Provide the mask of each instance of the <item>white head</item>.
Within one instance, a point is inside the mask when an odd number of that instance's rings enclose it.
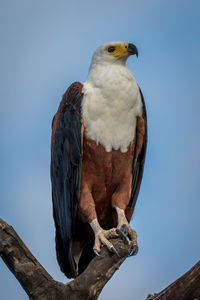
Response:
[[[99,47],[97,49],[94,54],[92,58],[91,66],[95,64],[108,64],[112,63],[121,64],[125,64],[128,57],[135,54],[138,56],[138,51],[135,45],[134,45],[130,43],[126,43],[118,41],[113,41],[115,42],[110,42],[106,43]]]

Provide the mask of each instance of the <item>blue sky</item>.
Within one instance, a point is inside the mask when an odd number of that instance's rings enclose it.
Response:
[[[134,43],[138,48],[139,58],[131,57],[127,64],[133,73],[143,92],[147,108],[149,141],[144,176],[132,223],[138,234],[139,252],[137,256],[127,259],[104,289],[99,299],[104,300],[113,299],[142,300],[150,293],[158,292],[186,271],[199,260],[200,246],[199,232],[200,190],[199,178],[200,160],[200,117],[200,1],[173,0],[91,1],[13,0],[0,0],[0,7],[0,80],[1,84],[0,95],[1,104],[0,117],[0,136],[1,140],[0,157],[0,216],[15,228],[17,232],[38,260],[56,280],[66,282],[66,278],[60,271],[56,261],[54,239],[54,229],[51,202],[51,191],[49,174],[51,121],[66,88],[74,81],[85,81],[92,54],[99,45],[108,41],[117,40]],[[0,300],[19,300],[28,299],[24,291],[2,261],[0,261]]]

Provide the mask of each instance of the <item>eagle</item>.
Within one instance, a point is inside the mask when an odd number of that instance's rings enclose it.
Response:
[[[127,59],[132,55],[138,56],[138,50],[134,44],[116,41],[103,44],[94,52],[86,81],[84,83],[78,82],[72,83],[64,94],[52,122],[51,153],[51,175],[53,212],[56,234],[55,238],[57,259],[61,270],[68,278],[74,278],[81,274],[96,255],[101,255],[101,247],[105,245],[114,256],[119,254],[109,239],[119,237],[132,246],[130,255],[134,255],[138,252],[137,235],[129,223],[133,213],[142,180],[147,141],[147,125],[146,110],[143,96],[132,73],[126,66]]]

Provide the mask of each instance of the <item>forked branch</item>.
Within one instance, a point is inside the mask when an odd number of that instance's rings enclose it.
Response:
[[[31,299],[51,299],[55,300],[68,299],[72,300],[97,299],[104,286],[128,255],[130,252],[130,247],[124,244],[119,238],[112,241],[113,244],[118,250],[120,258],[113,254],[108,253],[107,249],[102,249],[102,257],[95,257],[84,272],[74,280],[67,284],[56,282],[46,271],[31,253],[17,234],[14,229],[1,219],[0,220],[0,253],[4,261],[10,270],[15,276]]]
[[[47,300],[67,299],[74,300],[93,300],[97,299],[104,286],[127,257],[131,251],[130,247],[126,245],[118,238],[111,241],[119,253],[120,257],[110,254],[104,247],[102,250],[102,257],[95,257],[84,272],[78,277],[67,284],[65,284],[55,281],[45,270],[31,253],[17,234],[14,229],[1,219],[0,220],[0,255],[10,270],[15,276],[28,295],[30,299]],[[192,269],[164,290],[158,294],[148,296],[147,300],[162,300],[166,299],[171,300],[193,300],[200,299],[200,262],[198,262]]]

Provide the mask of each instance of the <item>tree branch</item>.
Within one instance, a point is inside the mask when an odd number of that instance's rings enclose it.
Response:
[[[54,299],[52,300],[61,299],[67,299],[68,296],[70,300],[86,299],[89,300],[96,300],[104,286],[128,255],[131,250],[129,246],[125,246],[121,239],[112,239],[113,246],[117,248],[120,258],[115,255],[111,255],[104,247],[100,254],[104,257],[95,257],[84,272],[77,278],[66,285],[55,281],[45,270],[31,253],[16,233],[13,228],[1,219],[0,220],[0,255],[10,270],[12,272],[31,299]]]
[[[0,254],[2,258],[10,270],[12,272],[31,299],[39,299],[39,297],[47,294],[53,289],[58,290],[63,288],[63,284],[59,283],[56,283],[53,279],[40,264],[36,259],[31,253],[17,234],[14,229],[1,219],[0,220]]]
[[[150,295],[147,298],[147,300],[163,300],[167,299],[172,300],[199,300],[200,298],[200,261],[197,263],[186,273],[158,294]]]
[[[45,270],[31,253],[16,233],[13,228],[1,219],[0,220],[0,255],[10,270],[20,283],[28,295],[30,299],[47,300],[58,300],[62,299],[79,300],[96,300],[98,297],[104,286],[127,257],[131,251],[130,246],[125,245],[120,239],[112,239],[112,243],[119,253],[120,257],[118,257],[109,253],[106,248],[102,248],[101,253],[103,257],[95,257],[90,263],[85,271],[78,277],[67,284],[65,284],[55,281]],[[200,299],[200,261],[194,267],[181,277],[158,294],[149,295],[146,300],[196,300]]]

